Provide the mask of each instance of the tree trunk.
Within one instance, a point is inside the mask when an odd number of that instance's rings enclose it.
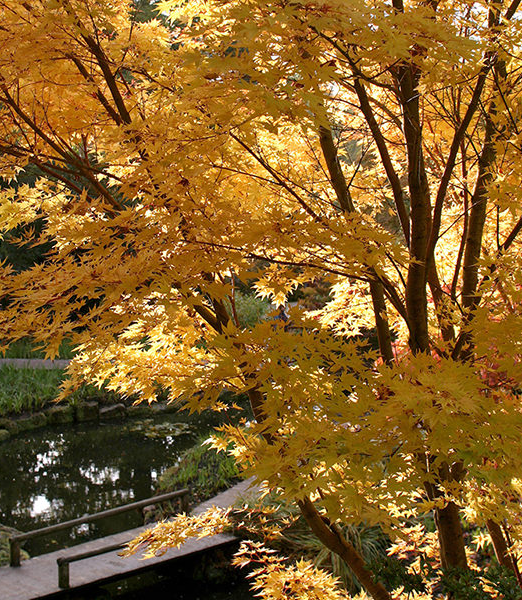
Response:
[[[339,556],[354,573],[365,590],[376,600],[392,600],[391,596],[382,584],[375,581],[372,574],[366,567],[363,559],[353,545],[349,543],[327,519],[323,518],[309,498],[297,502],[303,516],[314,533],[324,546]],[[263,394],[255,388],[251,388],[248,392],[250,403],[255,417],[260,422],[264,420],[263,401]],[[264,433],[265,438],[269,443],[273,441],[271,433]]]
[[[464,538],[457,505],[453,502],[449,502],[443,509],[436,509],[435,514],[440,550],[441,561],[443,568],[456,568],[467,569],[468,567],[465,549]]]
[[[392,596],[380,582],[375,581],[372,573],[367,569],[363,559],[354,547],[338,532],[336,528],[321,516],[311,501],[307,498],[297,502],[303,516],[314,533],[322,543],[326,547],[339,556],[353,572],[365,590],[376,600],[392,600]]]
[[[510,553],[508,549],[508,544],[500,526],[498,523],[490,519],[489,518],[486,524],[491,537],[496,557],[499,563],[510,572],[517,577],[518,582],[521,587],[520,574],[516,565],[516,562],[514,558]]]

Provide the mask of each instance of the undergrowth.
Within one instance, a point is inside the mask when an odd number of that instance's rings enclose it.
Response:
[[[2,365],[0,369],[0,415],[36,410],[50,403],[56,398],[64,374],[62,369],[42,369],[20,368],[9,365]]]
[[[6,351],[4,357],[7,358],[36,359],[45,358],[45,352],[37,347],[33,341],[29,338],[23,338],[10,344],[9,348]],[[69,340],[64,340],[60,346],[57,358],[62,359],[71,359],[74,355],[74,349]]]
[[[1,365],[0,370],[0,416],[30,412],[52,405],[59,393],[61,383],[64,377],[64,369],[21,368],[11,365]],[[106,390],[101,390],[93,385],[85,384],[69,396],[68,401],[73,405],[81,401],[103,397],[108,400],[117,400],[116,395]]]
[[[305,558],[313,561],[316,566],[328,570],[339,578],[346,589],[353,594],[360,592],[360,585],[354,574],[338,556],[326,548],[312,532],[302,516],[297,506],[284,502],[276,495],[269,494],[261,500],[254,503],[246,503],[241,507],[234,510],[231,515],[234,525],[234,533],[240,537],[262,542],[291,560]],[[340,525],[344,535],[363,557],[367,563],[384,561],[387,557],[386,551],[391,541],[378,526],[361,525]]]
[[[164,493],[189,486],[191,491],[190,500],[192,505],[198,504],[237,483],[240,479],[239,472],[233,458],[212,448],[203,440],[199,440],[198,444],[183,453],[176,464],[165,471],[160,477],[158,482],[159,492]]]

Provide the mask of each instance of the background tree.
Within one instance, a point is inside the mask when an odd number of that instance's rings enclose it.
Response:
[[[456,0],[335,0],[300,3],[269,1],[158,2],[158,8],[170,24],[135,19],[134,5],[118,0],[41,0],[30,3],[1,1],[0,56],[0,167],[7,181],[30,163],[43,173],[34,185],[1,191],[0,218],[5,231],[45,218],[39,242],[55,242],[46,262],[18,274],[6,263],[0,275],[7,308],[0,318],[12,339],[29,334],[55,353],[63,337],[71,337],[81,350],[70,369],[72,386],[85,377],[152,400],[159,384],[169,389],[172,399],[198,410],[218,406],[222,388],[247,392],[257,421],[246,429],[226,429],[239,463],[296,503],[317,537],[349,565],[372,598],[392,598],[336,523],[379,524],[391,537],[406,536],[410,519],[434,512],[443,570],[470,567],[461,519],[488,526],[500,563],[517,573],[516,554],[509,553],[504,531],[516,545],[520,535],[520,332],[520,110],[520,2]],[[238,322],[234,306],[238,281],[281,308],[291,293],[318,280],[328,283],[331,296],[314,312],[298,303],[289,309],[290,322],[273,316],[247,328]],[[372,328],[377,332],[379,352],[372,350],[357,334]],[[90,310],[77,317],[88,298]]]

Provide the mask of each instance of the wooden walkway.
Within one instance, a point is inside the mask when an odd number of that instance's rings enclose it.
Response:
[[[190,540],[177,549],[171,549],[161,556],[145,560],[136,555],[128,558],[118,556],[119,550],[114,551],[78,561],[70,564],[70,590],[64,590],[58,587],[58,577],[57,558],[98,549],[109,545],[127,542],[152,525],[151,524],[113,535],[23,561],[20,567],[0,567],[0,600],[33,600],[63,596],[73,590],[118,579],[137,574],[164,563],[232,543],[236,538],[229,534],[221,534],[197,540]],[[249,491],[253,482],[247,480],[198,506],[193,512],[200,513],[212,506],[227,507]]]

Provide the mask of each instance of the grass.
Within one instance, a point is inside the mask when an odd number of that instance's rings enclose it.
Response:
[[[5,354],[5,358],[44,358],[45,354],[43,350],[35,349],[35,343],[29,338],[24,338],[12,343],[7,350]],[[73,357],[74,353],[74,349],[71,345],[69,340],[64,340],[60,346],[58,358],[63,359],[69,359]]]
[[[41,369],[19,368],[9,365],[3,365],[0,369],[0,415],[13,414],[29,411],[35,411],[52,402],[57,396],[59,387],[64,376],[63,369]]]
[[[0,370],[0,416],[4,416],[26,412],[34,412],[52,404],[59,393],[60,385],[64,377],[64,371],[60,369],[46,369],[20,368],[10,365],[1,365]],[[68,398],[71,405],[83,400],[102,397],[117,399],[115,394],[106,390],[101,390],[95,386],[85,384]]]
[[[191,491],[190,499],[192,504],[197,504],[230,487],[239,480],[239,473],[232,457],[222,452],[217,451],[205,444],[200,440],[198,444],[185,452],[180,458],[177,464],[165,471],[158,480],[159,492],[165,492],[185,487],[189,487]]]
[[[0,367],[0,417],[38,411],[45,407],[51,406],[60,392],[60,386],[64,378],[64,370],[55,368],[51,369],[20,367],[3,363]],[[124,397],[116,392],[90,384],[85,384],[67,398],[70,404],[75,405],[82,401],[95,400],[102,401],[107,404],[119,402],[131,403],[136,398],[130,397]],[[234,401],[240,404],[245,404],[244,398],[229,395],[222,398],[230,402]],[[218,425],[221,421],[214,422],[214,418],[217,413],[209,413],[209,425]],[[217,471],[220,478],[228,476],[224,466]],[[158,399],[165,400],[160,394]],[[212,464],[212,469],[217,465]]]

